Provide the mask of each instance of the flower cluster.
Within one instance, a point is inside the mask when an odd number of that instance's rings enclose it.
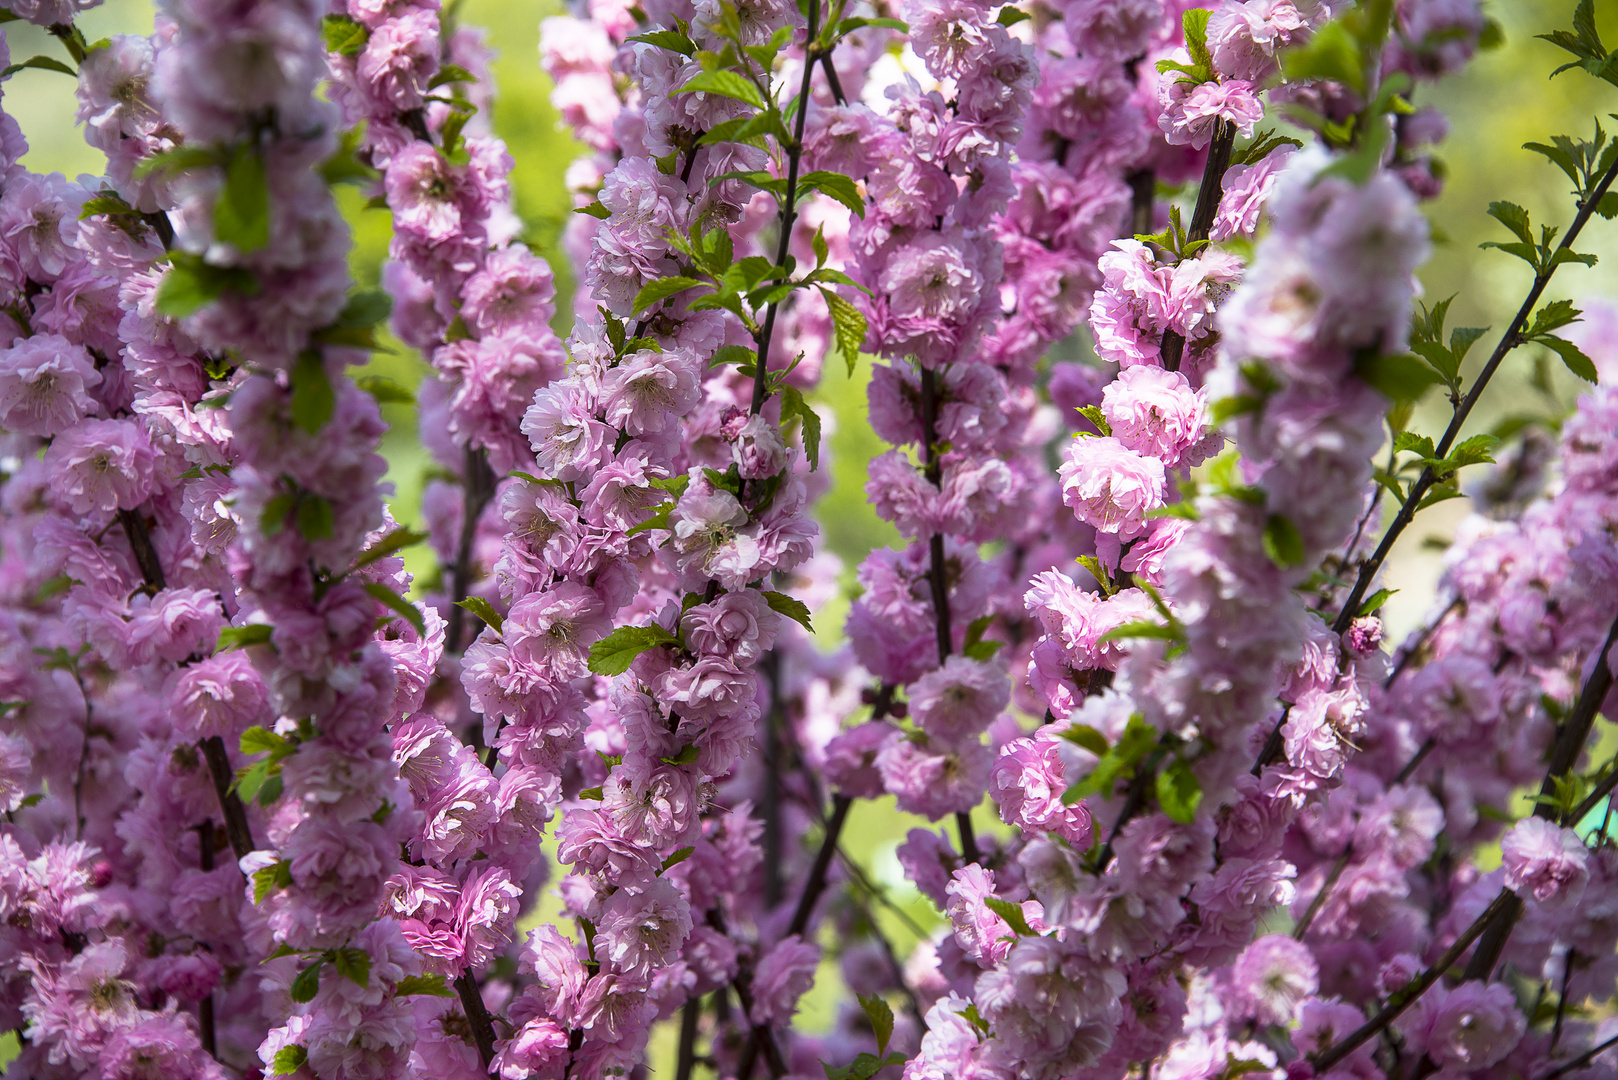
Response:
[[[0,112],[0,1015],[18,1035],[20,1076],[596,1079],[644,1070],[657,1024],[678,1025],[675,1074],[1064,1080],[1532,1078],[1605,1071],[1618,957],[1618,854],[1603,819],[1618,771],[1584,759],[1618,667],[1618,393],[1604,385],[1501,440],[1461,431],[1500,362],[1531,341],[1586,378],[1618,379],[1611,310],[1538,300],[1618,174],[1605,139],[1535,144],[1577,185],[1578,215],[1557,249],[1509,202],[1492,209],[1535,272],[1533,294],[1468,390],[1461,365],[1484,331],[1446,327],[1450,303],[1419,303],[1443,117],[1407,99],[1496,35],[1473,0],[1170,2],[592,0],[543,24],[556,109],[588,152],[566,174],[577,207],[560,245],[580,281],[564,343],[549,264],[522,242],[484,37],[433,0],[171,0],[149,36],[86,41],[73,2],[14,0],[6,10],[47,29],[74,64],[85,137],[107,157],[102,179],[33,175],[17,124]],[[890,447],[866,466],[865,495],[903,539],[849,568],[821,549],[813,504],[831,482],[815,392],[831,358],[858,374],[867,351],[869,425]],[[370,375],[351,377],[389,327],[433,368],[415,400],[434,472],[417,535],[389,514],[380,403],[413,396]],[[1374,589],[1393,545],[1427,504],[1470,494],[1426,623],[1392,650]],[[917,901],[904,909],[845,847],[849,824],[886,796],[918,826],[892,852]],[[354,183],[393,223],[381,292],[354,289],[334,183]],[[833,968],[852,997],[818,1033],[793,1029],[806,993]],[[1415,430],[1413,403],[1434,379],[1449,389],[1453,420],[1437,439]],[[1555,43],[1610,72],[1589,5]],[[886,932],[930,903],[937,917],[904,955]],[[823,652],[811,627],[848,597],[844,641]],[[399,552],[425,539],[440,569],[418,585]],[[1258,128],[1282,106],[1313,145]]]

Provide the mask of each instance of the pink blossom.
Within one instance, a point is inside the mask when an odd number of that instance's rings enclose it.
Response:
[[[784,1023],[796,1012],[798,1000],[810,987],[820,959],[820,950],[817,945],[803,941],[795,934],[782,939],[769,949],[757,963],[754,974],[752,1019],[755,1024],[768,1025]]]
[[[1574,830],[1558,827],[1541,817],[1533,816],[1519,821],[1500,842],[1507,887],[1520,894],[1530,893],[1538,903],[1549,909],[1560,909],[1579,904],[1590,877],[1589,850]]]
[[[0,427],[18,433],[48,436],[57,434],[96,409],[96,404],[86,391],[101,384],[102,378],[85,349],[58,335],[39,335],[22,339],[0,353]]]
[[[91,420],[64,431],[52,443],[46,454],[47,467],[57,479],[53,487],[60,499],[76,514],[108,514],[119,509],[134,509],[149,496],[155,477],[155,457],[144,430],[138,424],[123,420]]]
[[[1133,538],[1145,531],[1145,513],[1162,505],[1165,492],[1165,469],[1160,460],[1137,453],[1115,437],[1077,438],[1069,446],[1059,472],[1062,484],[1063,501],[1074,510],[1079,520],[1104,532],[1116,534],[1122,539]]]

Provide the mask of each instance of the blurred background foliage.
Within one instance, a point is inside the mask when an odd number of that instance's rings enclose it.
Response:
[[[1486,213],[1490,200],[1507,199],[1527,207],[1535,221],[1565,226],[1574,213],[1563,174],[1521,146],[1559,133],[1589,138],[1594,117],[1618,133],[1618,92],[1576,71],[1547,79],[1565,55],[1532,35],[1569,25],[1575,0],[1493,0],[1487,10],[1504,27],[1505,47],[1479,56],[1460,76],[1418,93],[1417,106],[1435,105],[1448,115],[1453,131],[1439,150],[1448,171],[1444,194],[1427,207],[1437,243],[1422,275],[1428,303],[1456,295],[1449,324],[1504,327],[1528,286],[1529,272],[1520,261],[1476,246],[1504,232]],[[563,10],[560,0],[464,0],[461,22],[487,28],[499,88],[492,121],[516,160],[513,179],[526,242],[552,262],[559,291],[558,333],[567,334],[573,277],[558,244],[572,206],[563,185],[566,166],[581,149],[560,126],[537,55],[540,20]],[[826,417],[834,486],[818,508],[827,546],[845,561],[845,581],[868,549],[898,542],[896,531],[869,511],[863,491],[867,462],[885,448],[863,419],[868,358],[851,379],[832,363],[814,399]],[[902,958],[939,917],[904,879],[892,851],[909,828],[927,823],[895,811],[890,799],[857,810],[858,821],[845,835],[845,852],[868,871],[868,887],[859,890]],[[23,162],[35,172],[100,173],[101,160],[75,129],[72,84],[59,73],[25,69],[6,82],[4,108],[19,120],[31,147]],[[1443,560],[1439,546],[1466,511],[1464,500],[1426,510],[1388,568],[1389,585],[1401,590],[1384,610],[1395,638],[1424,616]],[[1487,430],[1509,417],[1529,413],[1555,421],[1571,403],[1578,381],[1530,347],[1513,354],[1468,429]],[[420,490],[430,464],[417,439],[415,409],[407,404],[383,407],[392,428],[384,443],[397,519],[420,527]],[[391,227],[386,212],[364,209],[365,196],[347,187],[339,195],[356,237],[351,266],[359,284],[376,285]],[[150,32],[153,8],[143,0],[111,0],[80,19],[87,37]],[[1618,297],[1617,254],[1593,269],[1562,269],[1547,299]],[[829,1025],[843,993],[829,959],[815,992],[805,1000],[803,1026],[812,1031]],[[368,369],[413,388],[429,370],[419,356],[395,342]],[[34,27],[15,22],[6,27],[14,62],[39,53],[56,56],[60,47]],[[1433,393],[1417,412],[1412,428],[1436,435],[1449,419],[1448,401]],[[1578,246],[1605,256],[1615,251],[1618,223],[1595,220]],[[816,617],[822,646],[836,645],[846,600]],[[1618,39],[1618,0],[1598,0],[1597,9],[1603,35]],[[435,572],[425,545],[409,552],[419,580]],[[673,1034],[664,1031],[653,1043],[653,1064],[670,1060]],[[558,908],[548,897],[524,923],[549,919]],[[979,830],[992,833],[999,824],[987,808],[979,808]],[[1475,348],[1468,377],[1493,345],[1497,333]]]

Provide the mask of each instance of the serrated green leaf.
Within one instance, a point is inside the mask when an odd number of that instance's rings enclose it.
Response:
[[[451,63],[443,63],[436,74],[429,80],[428,85],[429,90],[452,84],[473,84],[478,81],[477,77],[470,71],[464,67]]]
[[[498,634],[503,632],[503,618],[487,599],[477,596],[472,596],[456,602],[456,605],[470,612],[481,620]]]
[[[1293,567],[1301,565],[1305,557],[1305,551],[1301,535],[1294,524],[1282,514],[1270,514],[1266,521],[1261,540],[1265,554],[1277,565],[1283,567]]]
[[[318,351],[310,349],[301,352],[291,372],[291,409],[293,422],[299,429],[310,435],[319,434],[335,412],[335,393],[326,370],[322,356]]]
[[[369,31],[364,25],[345,15],[330,14],[325,16],[322,21],[323,37],[326,51],[346,56],[356,56],[363,50],[369,39]]]
[[[1415,401],[1440,380],[1440,376],[1426,364],[1409,354],[1392,356],[1369,356],[1356,360],[1355,372],[1364,382],[1394,401]]]
[[[851,378],[857,368],[859,352],[867,333],[867,322],[864,316],[854,305],[830,288],[821,288],[820,291],[827,304],[834,326],[837,349],[845,357],[848,373]]]
[[[380,404],[403,404],[412,405],[416,404],[416,398],[410,391],[387,377],[373,374],[357,376],[354,381],[358,387],[368,393]]]
[[[217,299],[227,290],[244,295],[255,295],[260,287],[251,272],[240,268],[210,266],[199,257],[177,251],[171,257],[171,263],[159,286],[155,303],[158,313],[171,318],[185,318]]]
[[[634,300],[633,309],[637,315],[653,305],[679,293],[703,284],[696,279],[676,276],[658,279],[650,282],[640,289]]]
[[[270,778],[272,763],[266,759],[237,770],[233,783],[232,788],[244,802],[251,802],[255,800]]]
[[[10,65],[0,71],[0,78],[8,78],[12,75],[24,69],[34,69],[54,71],[77,78],[77,72],[71,67],[59,60],[45,55],[36,55],[24,61]]]
[[[449,998],[456,996],[455,991],[448,986],[443,974],[434,973],[426,976],[406,976],[397,982],[394,989],[395,997],[418,996],[428,996]]]
[[[1099,407],[1094,405],[1084,405],[1076,410],[1087,420],[1091,423],[1102,436],[1109,436],[1113,433],[1110,425]]]
[[[243,732],[239,738],[239,749],[243,754],[252,755],[263,753],[275,754],[287,750],[289,746],[288,739],[260,725],[254,725]]]
[[[1395,434],[1394,443],[1394,451],[1399,452],[1412,452],[1423,458],[1431,458],[1436,452],[1432,438],[1407,431],[1401,431]]]
[[[990,896],[984,898],[984,904],[1006,921],[1013,931],[1021,936],[1035,936],[1033,931],[1029,926],[1021,909],[1018,905],[999,897]]]
[[[626,535],[632,536],[637,534],[655,529],[668,530],[670,513],[673,508],[672,504],[666,504],[653,514],[627,531]]]
[[[1137,620],[1124,623],[1106,632],[1098,639],[1098,643],[1136,639],[1149,639],[1178,640],[1181,635],[1174,627],[1145,620]]]
[[[380,603],[392,610],[414,628],[418,635],[425,636],[425,623],[420,611],[414,605],[387,586],[369,581],[363,585],[364,590]]]
[[[335,950],[332,962],[338,973],[360,987],[368,986],[371,965],[371,956],[366,950],[355,947],[343,947]]]
[[[857,1000],[871,1025],[878,1044],[878,1056],[885,1055],[895,1026],[895,1018],[890,1006],[880,995],[875,994],[865,995],[857,995]]]
[[[243,626],[227,626],[221,630],[216,643],[215,652],[226,652],[241,648],[269,643],[273,633],[273,628],[267,624],[251,623]]]
[[[1170,819],[1181,824],[1191,824],[1204,794],[1188,763],[1181,759],[1176,758],[1158,771],[1155,781],[1155,788],[1159,806]]]
[[[1070,724],[1061,733],[1063,738],[1089,751],[1099,757],[1107,753],[1109,745],[1104,735],[1093,727],[1083,724]]]
[[[801,425],[804,450],[812,472],[817,471],[820,461],[820,449],[822,425],[819,415],[807,403],[796,387],[782,386],[781,420],[784,425],[795,418]]]
[[[1490,203],[1487,213],[1509,229],[1523,242],[1531,246],[1535,243],[1532,232],[1530,215],[1522,206],[1502,200]]]
[[[603,220],[611,218],[611,212],[598,200],[585,206],[575,208],[572,212],[591,216]]]
[[[800,624],[806,630],[813,633],[809,608],[799,600],[784,593],[766,590],[763,595],[767,603],[772,610]]]
[[[1365,599],[1358,610],[1357,616],[1365,616],[1373,614],[1379,610],[1391,596],[1400,590],[1384,588],[1378,590]]]
[[[289,995],[293,1001],[303,1003],[311,1001],[318,991],[321,969],[326,961],[318,959],[299,972],[290,985]]]
[[[1592,360],[1573,343],[1557,336],[1548,335],[1535,340],[1540,344],[1554,351],[1573,374],[1586,381],[1595,384],[1599,382],[1598,372]]]
[[[743,76],[732,70],[717,70],[701,72],[671,94],[670,96],[697,92],[710,93],[740,101],[757,109],[764,109],[766,104],[757,87]]]
[[[799,181],[799,192],[804,193],[813,190],[818,190],[845,206],[857,217],[863,218],[865,210],[864,201],[854,181],[846,176],[838,173],[816,170],[803,175]]]
[[[428,534],[417,532],[405,526],[400,526],[390,531],[363,552],[356,560],[352,569],[358,570],[395,554],[399,551],[429,539]]]
[[[643,43],[678,53],[687,57],[693,56],[697,50],[696,44],[686,35],[676,30],[660,29],[628,37],[627,41]]]
[[[684,861],[692,855],[695,850],[694,846],[687,846],[676,850],[663,860],[660,871],[664,872]]]
[[[256,146],[243,144],[235,148],[226,169],[225,181],[216,198],[213,219],[216,238],[242,252],[256,251],[268,244],[270,233],[270,204],[265,164]]]
[[[301,536],[310,541],[329,539],[333,536],[335,525],[335,511],[330,501],[322,496],[306,492],[296,498],[294,519],[296,528]]]
[[[292,1044],[281,1048],[274,1054],[267,1076],[284,1076],[296,1073],[307,1062],[307,1051],[302,1045]]]
[[[1531,339],[1554,331],[1581,320],[1582,312],[1566,299],[1548,303],[1535,312],[1526,329],[1522,332],[1522,336]]]
[[[1032,17],[1027,13],[1017,8],[1008,5],[1001,8],[996,20],[997,24],[1005,27],[1009,27],[1028,20]]]
[[[254,871],[252,875],[253,893],[253,902],[256,906],[271,892],[278,888],[285,888],[290,886],[292,882],[289,863],[283,860]]]
[[[604,638],[594,643],[590,648],[588,666],[591,673],[612,676],[626,672],[636,657],[649,649],[678,643],[679,639],[656,624],[645,626],[620,626]]]
[[[1302,47],[1287,50],[1281,55],[1283,71],[1289,81],[1329,80],[1346,84],[1363,96],[1365,92],[1364,71],[1360,43],[1340,21],[1334,20],[1320,27]]]

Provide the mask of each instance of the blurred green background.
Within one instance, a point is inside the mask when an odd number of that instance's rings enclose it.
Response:
[[[1462,75],[1417,92],[1416,105],[1436,104],[1454,125],[1441,153],[1449,173],[1444,195],[1428,207],[1439,241],[1422,275],[1429,302],[1457,293],[1450,324],[1504,327],[1530,280],[1525,264],[1499,253],[1478,251],[1477,243],[1503,232],[1485,213],[1489,201],[1506,198],[1529,208],[1536,222],[1564,224],[1573,216],[1565,178],[1521,144],[1560,133],[1588,137],[1593,117],[1618,111],[1618,91],[1577,71],[1546,79],[1565,55],[1532,35],[1568,25],[1575,0],[1498,0],[1487,9],[1505,27],[1506,47],[1478,57]],[[549,102],[550,83],[536,62],[540,19],[562,11],[556,0],[465,0],[462,22],[489,28],[499,92],[492,119],[514,156],[516,197],[529,245],[552,261],[561,294],[557,331],[566,334],[572,276],[556,245],[570,209],[562,177],[578,147],[562,129]],[[884,448],[862,417],[868,362],[850,379],[834,364],[814,398],[828,418],[834,487],[819,508],[827,546],[845,560],[848,577],[867,549],[896,541],[896,533],[871,513],[864,499],[865,463]],[[31,146],[23,164],[37,172],[100,173],[101,161],[75,130],[72,82],[60,73],[25,69],[6,82],[4,108],[19,120]],[[903,880],[891,851],[908,829],[923,822],[896,812],[889,801],[858,806],[844,845],[907,917],[880,910],[879,921],[903,957],[938,917]],[[1442,555],[1422,539],[1447,537],[1466,508],[1459,500],[1427,510],[1397,552],[1387,577],[1399,591],[1385,610],[1395,635],[1419,621],[1428,606]],[[1480,409],[1471,430],[1486,430],[1504,416],[1529,411],[1557,415],[1570,403],[1578,382],[1553,362],[1549,384],[1554,401],[1532,385],[1533,348],[1515,354]],[[398,520],[420,526],[419,494],[427,461],[416,440],[414,407],[389,404],[384,410],[393,429],[384,443]],[[363,196],[349,187],[339,196],[355,231],[353,273],[361,284],[375,284],[390,234],[386,212],[363,210]],[[81,16],[81,24],[90,40],[109,34],[150,32],[152,8],[140,0],[114,0]],[[1617,258],[1592,270],[1564,267],[1547,298],[1618,295]],[[377,355],[371,369],[413,387],[428,370],[419,357],[394,343],[395,352]],[[26,23],[6,26],[14,62],[39,53],[60,55],[58,44]],[[835,978],[825,977],[805,1004],[805,1027],[828,1026],[842,993]],[[1596,220],[1586,231],[1581,251],[1613,252],[1618,224]],[[1418,411],[1415,429],[1436,434],[1448,419],[1448,405],[1436,395]],[[844,603],[817,617],[822,646],[834,646]],[[1608,39],[1618,38],[1613,0],[1600,0],[1597,6]],[[653,1064],[670,1060],[673,1033],[664,1030],[653,1043]],[[410,553],[419,576],[431,571],[425,546]],[[1490,335],[1474,351],[1474,368],[1496,340]],[[993,816],[979,811],[980,830],[993,830]],[[549,900],[535,916],[555,910]]]

